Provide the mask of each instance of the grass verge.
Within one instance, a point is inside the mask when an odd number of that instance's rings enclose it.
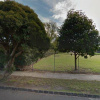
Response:
[[[74,80],[58,79],[40,78],[24,77],[14,76],[10,76],[6,81],[2,82],[0,82],[0,85],[3,86],[10,86],[19,87],[28,88],[42,90],[56,91],[60,91],[72,93],[80,93],[91,94],[95,94],[100,95],[100,81],[88,81]]]

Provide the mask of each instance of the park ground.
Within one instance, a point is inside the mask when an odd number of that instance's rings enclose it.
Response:
[[[49,71],[54,72],[52,71],[60,72],[64,72],[62,73],[66,72],[71,73],[75,73],[74,68],[74,55],[71,55],[71,53],[67,54],[69,53],[59,53],[55,55],[55,69],[54,66],[54,55],[52,55],[48,57],[46,57],[42,59],[33,65],[33,69],[36,70]],[[87,73],[96,74],[100,74],[100,54],[98,53],[95,54],[97,55],[90,57],[89,55],[87,59],[84,59],[86,58],[80,56],[79,59],[79,64],[78,69],[80,69],[75,72],[82,73]]]

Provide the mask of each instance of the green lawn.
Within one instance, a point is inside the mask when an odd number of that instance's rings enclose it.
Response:
[[[100,95],[100,81],[88,81],[74,80],[58,79],[52,79],[46,78],[48,79],[42,78],[38,78],[26,77],[10,76],[10,78],[9,78],[5,81],[4,82],[0,82],[0,85],[3,86],[8,86],[19,87],[28,88],[40,90],[44,90],[55,91],[61,91],[65,92],[78,93],[92,94],[96,94]]]
[[[55,63],[55,71],[70,72],[74,71],[74,55],[70,56],[72,55],[65,53],[59,53],[61,54],[56,54]],[[82,72],[96,73],[100,73],[100,55],[96,55],[92,57],[88,57],[88,59],[84,59],[84,57],[79,57],[79,71]],[[43,70],[50,71],[54,71],[54,55],[51,55],[51,56],[44,58],[39,61],[35,64],[34,63],[34,67],[33,68],[37,70]]]

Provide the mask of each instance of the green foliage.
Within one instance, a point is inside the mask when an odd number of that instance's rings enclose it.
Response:
[[[51,45],[51,46],[54,50],[55,52],[55,54],[58,49],[58,38],[57,36],[55,40]]]
[[[6,56],[3,51],[0,51],[0,68],[1,70],[4,69],[4,65],[5,65],[7,59]]]
[[[28,66],[34,63],[40,58],[44,55],[42,54],[40,54],[38,50],[34,48],[35,49],[31,49],[27,48],[26,52],[22,54],[15,59],[15,63],[13,64],[17,67],[15,68],[19,67],[18,68],[22,67],[21,68],[23,67],[24,69],[24,66]]]
[[[65,52],[67,51],[68,52],[72,51],[73,52],[79,55],[86,57],[88,55],[93,56],[95,51],[97,50],[98,46],[98,31],[96,30],[94,24],[93,26],[93,21],[86,16],[83,12],[79,11],[70,10],[68,13],[67,18],[62,26],[60,30],[59,45],[59,50]]]
[[[75,56],[75,70],[77,70],[77,59],[80,55],[83,56],[85,57],[83,58],[87,58],[87,55],[93,56],[95,51],[98,49],[99,43],[99,33],[97,29],[96,31],[94,24],[93,26],[93,21],[86,16],[83,12],[79,11],[70,10],[68,13],[67,18],[62,26],[60,30],[60,36],[58,42],[59,42],[58,47],[61,52],[73,52]]]
[[[50,48],[52,50],[54,51],[52,52],[51,53],[51,54],[54,53],[52,54],[56,53],[58,44],[58,40],[57,42],[58,38],[58,28],[55,22],[51,21],[47,23],[44,23],[44,25],[47,35],[50,39],[50,44],[51,42]],[[50,53],[50,51],[49,49],[49,54],[47,51],[46,55],[49,55]]]
[[[39,20],[38,16],[32,9],[27,6],[25,6],[21,4],[17,3],[13,1],[7,1],[5,2],[0,2],[0,49],[4,49],[6,56],[7,54],[8,62],[11,59],[15,58],[21,54],[24,53],[25,55],[26,51],[26,48],[29,47],[29,51],[34,50],[34,48],[39,52],[37,53],[43,54],[48,50],[50,43],[50,41],[45,31],[44,26],[40,20]],[[35,53],[33,52],[32,52],[33,54]],[[10,63],[9,67],[11,65]],[[11,63],[13,63],[12,61]]]
[[[45,54],[44,56],[47,57],[54,54],[54,49],[49,49]]]
[[[47,23],[44,23],[44,25],[47,35],[50,39],[50,42],[53,43],[53,41],[57,38],[58,28],[55,22],[51,21]]]
[[[10,49],[11,47],[11,49],[17,44],[15,43],[19,43],[19,47],[21,47],[23,45],[27,45],[31,47],[36,47],[40,49],[38,50],[44,50],[48,49],[49,45],[48,46],[49,40],[46,35],[46,33],[44,27],[42,23],[38,18],[38,17],[34,12],[33,10],[26,6],[24,6],[15,2],[11,2],[11,1],[9,2],[0,2],[0,31],[0,42],[3,46],[4,42],[8,48],[6,50]],[[44,44],[45,46],[45,47],[43,46]]]

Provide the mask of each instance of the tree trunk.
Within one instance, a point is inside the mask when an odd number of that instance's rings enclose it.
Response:
[[[11,75],[12,71],[12,69],[14,61],[14,57],[12,58],[11,58],[5,66],[5,70],[6,68],[4,75],[4,77],[9,77],[7,76]]]
[[[75,70],[77,70],[77,55],[78,54],[74,53],[75,57]]]

